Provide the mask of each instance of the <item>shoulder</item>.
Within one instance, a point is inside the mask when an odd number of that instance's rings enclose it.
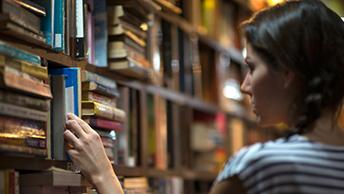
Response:
[[[257,143],[250,146],[245,147],[240,150],[232,157],[227,161],[224,167],[220,173],[217,178],[217,182],[228,178],[241,173],[255,157],[260,151],[262,148],[263,150],[264,144],[262,143]]]
[[[263,143],[257,143],[243,148],[231,158],[228,160],[220,174],[219,174],[216,181],[220,181],[230,177],[236,175],[240,177],[240,179],[244,179],[248,176],[252,175],[252,173],[261,169],[268,165],[272,165],[285,162],[288,162],[288,158],[290,159],[294,159],[294,152],[302,152],[302,150],[310,148],[311,150],[312,146],[308,142],[298,136],[294,136],[287,140],[288,139],[283,138],[272,141],[270,141]]]
[[[311,182],[318,181],[338,181],[338,177],[344,170],[343,164],[344,158],[344,146],[334,146],[312,141],[300,135],[295,135],[288,139],[283,138],[278,140],[255,144],[242,149],[226,163],[225,167],[218,177],[216,182],[225,182],[236,176],[240,181],[245,189],[249,193],[262,193],[262,191],[267,191],[272,188],[276,188],[282,185],[289,185],[287,189],[298,189],[294,186],[304,185],[305,181]],[[300,193],[296,191],[292,193]]]

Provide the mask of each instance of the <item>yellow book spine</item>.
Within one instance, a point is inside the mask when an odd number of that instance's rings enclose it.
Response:
[[[123,122],[125,120],[126,114],[123,110],[105,105],[100,103],[89,101],[82,101],[83,104],[88,104],[92,103],[93,105],[93,109],[91,112],[87,111],[86,112],[84,108],[83,115],[92,115],[97,116],[111,120]]]
[[[46,67],[39,66],[35,66],[30,64],[27,64],[22,62],[21,64],[21,68],[22,72],[28,73],[29,74],[37,78],[45,80],[48,80],[48,71]]]

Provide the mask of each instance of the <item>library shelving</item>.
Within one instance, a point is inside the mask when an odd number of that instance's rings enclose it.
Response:
[[[64,153],[63,126],[65,113],[71,111],[85,119],[101,135],[105,149],[113,164],[114,170],[124,183],[127,178],[138,177],[149,180],[148,188],[155,191],[158,182],[162,180],[181,189],[176,193],[206,193],[222,165],[233,152],[248,142],[252,143],[249,133],[256,128],[254,118],[249,114],[246,99],[233,100],[223,96],[224,83],[230,79],[240,83],[245,70],[239,44],[240,38],[235,25],[249,14],[248,10],[239,3],[217,0],[214,6],[209,6],[210,1],[205,0],[189,1],[145,0],[111,1],[75,0],[69,1],[61,0],[49,1],[49,6],[34,0],[18,1],[7,0],[2,2],[12,10],[0,10],[5,27],[0,28],[0,110],[1,141],[0,146],[0,176],[7,176],[8,172],[18,177],[32,173],[39,173],[53,168],[68,169],[76,169]],[[236,21],[229,21],[221,11],[221,5],[235,8]],[[10,124],[19,128],[20,134],[28,128],[41,136],[37,137],[30,133],[20,136],[18,131],[10,128]],[[214,24],[219,19],[234,25],[222,29],[221,23]],[[224,40],[220,38],[227,31],[235,32],[232,37]],[[24,101],[13,102],[8,96],[18,96]],[[112,114],[99,112],[99,106],[109,110]],[[207,15],[206,11],[217,12],[217,18]],[[17,2],[31,3],[29,7],[23,6]],[[22,185],[19,180],[14,182],[16,188]],[[209,31],[213,27],[221,29],[217,32]],[[37,20],[41,21],[42,25],[30,23]],[[18,17],[13,17],[15,11],[21,13]],[[50,24],[50,32],[43,26]],[[73,90],[67,90],[71,81]],[[25,184],[25,189],[34,189]],[[15,112],[6,113],[7,108]],[[45,13],[37,13],[37,9]],[[66,188],[74,186],[66,184]],[[201,14],[193,15],[195,11]],[[30,88],[30,83],[36,84]],[[37,117],[31,116],[37,112]],[[73,97],[68,96],[71,92]]]

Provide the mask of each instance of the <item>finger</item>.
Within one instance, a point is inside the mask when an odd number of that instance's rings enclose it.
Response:
[[[94,130],[83,120],[79,117],[71,113],[70,113],[68,114],[67,115],[68,119],[72,120],[76,120],[77,122],[86,133],[89,133]]]
[[[80,166],[80,154],[77,150],[71,149],[69,150],[67,150],[68,155],[69,155],[73,162],[76,166]]]
[[[67,149],[67,152],[71,157],[73,160],[74,161],[75,160],[76,162],[77,157],[78,159],[79,153],[78,151],[73,149],[69,149],[68,151]]]
[[[78,123],[76,120],[67,120],[66,123],[66,128],[73,132],[79,137],[81,138],[86,136],[86,134],[84,130],[82,128]]]
[[[68,143],[73,144],[71,145],[75,148],[80,148],[80,144],[79,140],[80,141],[71,131],[67,129],[64,133],[64,136]]]

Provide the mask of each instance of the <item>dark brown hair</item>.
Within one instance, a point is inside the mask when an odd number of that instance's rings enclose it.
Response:
[[[298,118],[293,127],[297,133],[303,133],[310,129],[312,125],[321,115],[326,108],[337,112],[342,107],[344,92],[344,23],[338,15],[328,8],[320,0],[303,0],[301,1],[288,1],[257,13],[247,21],[242,24],[243,33],[247,41],[264,61],[272,68],[277,69],[289,69],[293,71],[303,83],[296,101]]]

